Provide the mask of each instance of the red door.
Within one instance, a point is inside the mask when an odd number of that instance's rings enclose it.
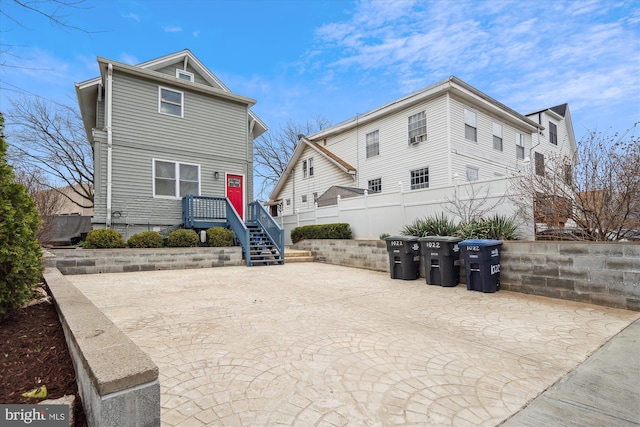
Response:
[[[243,212],[244,202],[243,179],[243,175],[234,175],[228,174],[226,178],[226,195],[230,202],[237,212],[241,219],[245,218],[244,217]]]

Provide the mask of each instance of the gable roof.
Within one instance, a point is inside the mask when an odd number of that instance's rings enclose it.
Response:
[[[529,117],[536,115],[539,115],[543,112],[553,117],[558,120],[564,119],[567,128],[567,132],[569,139],[569,145],[572,153],[575,154],[577,151],[577,145],[576,141],[569,107],[568,103],[564,103],[553,107],[543,109],[526,114]],[[542,126],[541,129],[545,129]],[[538,118],[539,122],[541,120]]]
[[[302,155],[306,147],[309,147],[319,153],[323,157],[347,174],[352,175],[356,174],[356,168],[355,168],[345,161],[319,144],[308,139],[303,135],[299,135],[299,143],[276,185],[270,195],[270,199],[274,201],[274,196],[280,192],[286,181],[286,180],[291,174],[295,166]]]
[[[125,73],[140,76],[186,89],[241,103],[250,107],[257,103],[254,99],[234,94],[209,70],[194,56],[188,48],[180,51],[133,66],[120,62],[100,57],[97,58],[101,76],[75,84],[77,97],[83,118],[85,129],[90,140],[92,131],[96,121],[96,106],[99,88],[103,86],[106,80],[106,76],[109,65],[115,70]],[[185,69],[189,64],[209,85],[184,80],[156,71],[158,70],[181,60]],[[254,139],[269,128],[249,109],[249,116],[254,121],[253,132]]]
[[[505,121],[514,124],[519,128],[524,129],[531,133],[541,128],[539,124],[494,99],[454,76],[451,77],[367,112],[320,131],[308,137],[311,141],[325,138],[373,121],[385,116],[447,93],[452,93],[463,99],[468,100],[480,105]]]

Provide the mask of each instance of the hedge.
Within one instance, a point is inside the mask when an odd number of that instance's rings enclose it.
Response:
[[[333,224],[309,225],[294,228],[291,232],[291,239],[294,244],[305,239],[352,239],[352,232],[348,223],[335,223]]]

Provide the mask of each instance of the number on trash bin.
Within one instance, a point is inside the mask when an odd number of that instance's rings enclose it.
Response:
[[[480,247],[478,246],[467,246],[467,251],[473,251],[477,252],[480,251]]]
[[[429,248],[433,248],[438,249],[440,248],[440,242],[426,242],[426,246]]]
[[[391,246],[403,246],[403,242],[401,241],[391,241]]]
[[[491,265],[491,275],[493,275],[499,273],[500,273],[500,264],[495,264],[497,265]]]

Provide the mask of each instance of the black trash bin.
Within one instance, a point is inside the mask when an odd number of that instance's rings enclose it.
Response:
[[[392,279],[414,280],[419,277],[420,269],[420,247],[417,236],[392,236],[385,238],[389,255],[389,263],[390,275]]]
[[[499,240],[477,239],[471,239],[460,242],[461,255],[465,264],[465,270],[467,285],[467,289],[489,293],[496,292],[500,287],[500,259],[501,247],[503,242]]]
[[[423,261],[425,268],[426,283],[432,285],[439,285],[445,287],[454,287],[458,285],[459,281],[460,267],[460,252],[458,244],[462,239],[456,237],[444,236],[427,236],[419,239]]]

